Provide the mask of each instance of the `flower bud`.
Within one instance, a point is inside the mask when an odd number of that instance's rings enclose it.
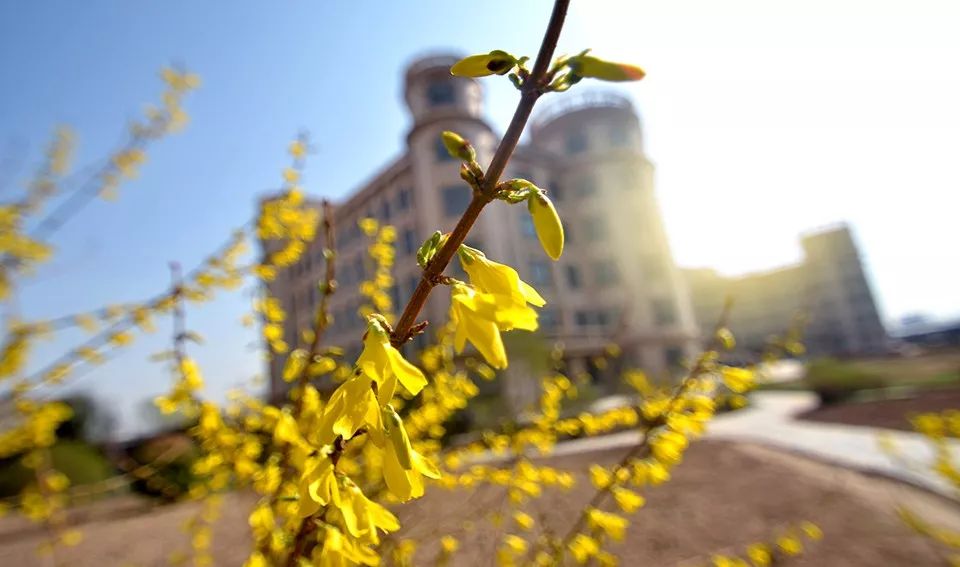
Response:
[[[542,247],[549,257],[557,261],[562,253],[564,242],[563,226],[554,206],[548,197],[542,192],[534,192],[528,197],[528,209],[531,215],[535,230]]]
[[[610,62],[586,54],[570,57],[567,64],[575,75],[586,78],[594,78],[607,81],[618,82],[640,80],[645,76],[645,72],[639,67],[629,64]]]
[[[445,131],[441,133],[442,142],[450,155],[465,162],[471,162],[476,160],[476,152],[470,143],[455,132],[449,131]]]
[[[474,55],[466,57],[452,66],[450,71],[452,75],[463,77],[477,77],[488,76],[494,74],[503,75],[507,73],[517,65],[518,60],[510,54],[500,50],[494,50],[487,54]]]

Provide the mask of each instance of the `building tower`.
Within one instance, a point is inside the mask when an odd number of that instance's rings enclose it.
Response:
[[[560,261],[552,262],[539,247],[526,206],[494,201],[483,211],[466,243],[483,250],[490,258],[512,266],[549,301],[540,314],[541,329],[536,335],[520,332],[506,334],[511,364],[504,376],[505,396],[517,412],[536,397],[541,373],[553,345],[562,343],[570,373],[587,372],[602,389],[615,389],[615,369],[593,363],[612,342],[622,347],[624,366],[638,367],[659,375],[678,370],[681,360],[692,354],[697,331],[692,324],[690,305],[670,254],[653,191],[652,166],[644,155],[641,125],[630,102],[620,96],[564,94],[565,103],[537,116],[527,141],[519,147],[502,179],[525,178],[550,191],[567,229],[568,244]],[[420,244],[436,230],[451,231],[471,199],[471,190],[459,177],[460,162],[449,156],[439,137],[444,130],[452,130],[472,141],[482,167],[489,164],[499,139],[483,118],[483,90],[478,80],[452,77],[448,70],[459,58],[452,55],[435,55],[415,60],[405,72],[402,95],[411,115],[405,151],[335,206],[338,292],[329,300],[334,322],[326,334],[328,344],[345,347],[347,359],[358,354],[364,323],[356,313],[363,300],[356,287],[369,277],[368,242],[356,225],[361,218],[372,217],[397,228],[393,299],[399,312],[417,285],[421,272],[414,259]],[[301,263],[281,273],[268,289],[292,315],[284,339],[294,348],[301,345],[301,330],[308,324],[317,301],[316,282],[322,275],[322,241],[311,246]],[[431,322],[429,333],[407,348],[414,352],[446,321],[450,295],[443,285],[436,288],[420,317]],[[286,388],[277,375],[282,366],[282,356],[270,365],[275,398]],[[466,279],[456,258],[446,274]]]

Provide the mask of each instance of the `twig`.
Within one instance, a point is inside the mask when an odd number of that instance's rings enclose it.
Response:
[[[494,199],[495,189],[504,170],[517,145],[535,104],[544,91],[544,80],[547,75],[548,66],[553,56],[569,5],[569,0],[556,0],[533,70],[528,80],[523,83],[520,100],[510,123],[484,175],[481,191],[475,192],[470,203],[444,244],[423,271],[421,279],[403,311],[395,327],[391,341],[394,346],[400,346],[412,337],[411,331],[434,286],[475,223],[484,207]]]

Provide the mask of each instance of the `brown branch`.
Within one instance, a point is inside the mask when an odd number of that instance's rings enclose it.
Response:
[[[597,489],[590,501],[581,511],[576,521],[565,534],[554,550],[554,558],[559,560],[570,542],[583,528],[586,523],[590,510],[602,505],[613,488],[617,486],[619,473],[630,465],[635,459],[644,458],[650,453],[650,431],[663,423],[663,417],[645,425],[640,441],[628,450],[615,467],[611,476],[611,482]],[[662,416],[668,415],[673,412],[687,390],[697,377],[705,372],[710,359],[709,354],[720,347],[718,333],[722,328],[726,327],[733,304],[732,298],[728,296],[714,329],[709,346],[701,353],[693,367],[675,389]],[[536,548],[531,547],[529,558],[535,557]]]
[[[418,327],[416,319],[426,302],[433,288],[440,280],[441,275],[468,234],[485,206],[494,199],[497,184],[517,145],[535,104],[544,91],[547,75],[547,68],[555,50],[570,0],[555,0],[552,14],[539,51],[533,73],[523,85],[520,100],[507,130],[503,137],[483,178],[483,182],[444,244],[425,268],[416,288],[404,309],[391,336],[391,343],[397,348],[411,338]],[[311,532],[308,526],[314,523],[309,517],[302,521],[296,537],[293,550],[287,559],[286,565],[293,567],[307,548],[306,538]],[[347,441],[338,436],[334,443],[334,450],[329,457],[336,464],[345,449]]]
[[[522,86],[521,97],[510,123],[484,175],[480,191],[475,192],[472,200],[444,244],[425,268],[419,283],[396,324],[391,341],[394,346],[400,346],[412,337],[411,331],[434,286],[473,226],[485,206],[494,199],[495,189],[505,168],[517,146],[520,138],[536,102],[543,93],[549,64],[553,56],[569,5],[569,0],[556,0],[532,73]]]

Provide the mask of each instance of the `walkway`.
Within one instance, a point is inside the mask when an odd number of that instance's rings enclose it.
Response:
[[[907,482],[955,498],[957,493],[936,475],[928,471],[911,467],[931,461],[931,449],[929,443],[919,434],[865,427],[794,420],[793,416],[815,407],[817,403],[815,395],[808,392],[758,392],[752,394],[749,408],[716,417],[708,427],[707,438],[749,441],[803,454],[824,461],[873,474],[879,474]],[[555,454],[566,454],[631,446],[638,438],[637,432],[623,432],[602,437],[580,439],[561,443],[556,447]],[[881,431],[888,435],[906,462],[896,462],[879,448],[878,439]],[[960,440],[954,446],[960,452]]]

